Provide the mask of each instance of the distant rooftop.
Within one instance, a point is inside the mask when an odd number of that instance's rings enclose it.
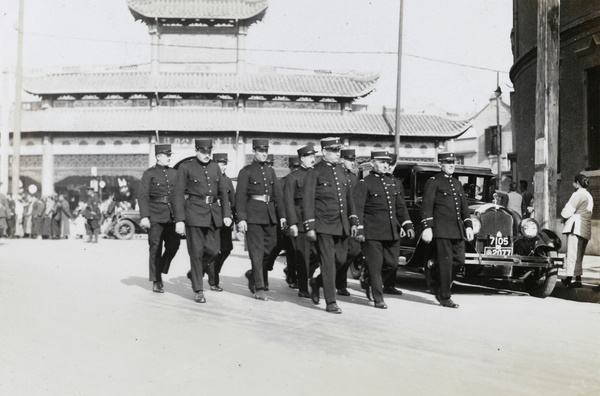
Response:
[[[156,18],[173,19],[196,19],[200,20],[213,19],[232,20],[247,19],[256,17],[267,9],[268,5],[268,0],[127,0],[127,4],[130,9],[136,18],[143,19],[152,19]]]

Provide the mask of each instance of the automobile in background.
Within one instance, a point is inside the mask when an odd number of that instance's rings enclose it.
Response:
[[[531,295],[543,298],[551,294],[556,284],[558,269],[562,267],[563,258],[557,255],[562,243],[559,237],[553,230],[542,229],[534,219],[522,219],[520,214],[511,211],[501,204],[501,196],[495,190],[495,177],[489,168],[456,165],[454,176],[463,186],[471,214],[475,236],[474,240],[466,243],[466,257],[465,264],[458,274],[458,278],[466,282],[475,278],[522,280],[525,290]],[[436,264],[431,251],[431,245],[423,242],[420,237],[422,230],[420,210],[425,184],[429,178],[441,171],[440,166],[436,163],[399,162],[396,166],[393,174],[403,185],[406,204],[412,221],[415,227],[416,236],[413,240],[402,238],[399,262],[404,270],[425,274],[425,278],[430,290],[435,290],[436,285],[431,276],[436,269]],[[358,259],[351,268],[352,277],[359,279],[362,260]],[[371,171],[371,163],[364,163],[359,166],[359,178]]]

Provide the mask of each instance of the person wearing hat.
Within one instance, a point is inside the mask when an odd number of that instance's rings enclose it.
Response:
[[[328,138],[320,141],[324,159],[316,164],[313,169],[309,170],[305,180],[305,194],[303,202],[303,224],[309,240],[317,243],[317,249],[321,274],[310,281],[311,291],[311,298],[314,304],[318,304],[320,299],[319,290],[323,286],[327,312],[338,314],[342,312],[336,302],[335,285],[336,269],[345,264],[348,250],[348,237],[356,237],[358,221],[355,211],[353,192],[350,182],[340,162],[340,154],[341,144],[339,138]]]
[[[172,203],[172,196],[177,175],[177,170],[169,167],[172,153],[170,144],[156,144],[154,148],[156,161],[156,165],[146,170],[143,174],[140,182],[138,194],[138,202],[140,210],[140,225],[148,231],[149,257],[149,279],[153,284],[153,291],[157,293],[164,293],[162,274],[167,274],[171,263],[180,246],[180,236],[176,233]]]
[[[98,243],[98,235],[100,231],[100,226],[101,212],[99,206],[99,201],[97,196],[93,187],[89,186],[87,189],[88,199],[83,213],[87,221],[86,226],[86,232],[89,238],[84,242],[91,243]]]
[[[452,176],[455,169],[455,158],[454,153],[442,153],[437,156],[441,167],[441,172],[431,177],[425,184],[421,209],[422,224],[423,230],[421,238],[426,243],[432,243],[435,252],[434,258],[437,265],[438,285],[434,288],[436,298],[443,307],[458,308],[458,304],[454,303],[451,298],[451,288],[455,273],[455,269],[464,265],[465,259],[465,238],[469,241],[473,240],[474,236],[468,205],[461,183]]]
[[[389,294],[401,295],[402,293],[394,287],[400,249],[401,228],[412,240],[415,235],[414,229],[403,197],[392,177],[388,177],[390,156],[387,151],[371,151],[372,171],[359,182],[356,189],[355,198],[356,208],[360,223],[358,240],[362,242],[362,249],[370,276],[370,285],[376,308],[387,309],[383,296],[385,290],[384,285],[392,280],[392,290],[388,290]]]
[[[208,267],[208,281],[212,291],[220,292],[224,290],[220,286],[220,272],[224,262],[230,254],[233,248],[232,237],[233,222],[230,226],[224,226],[220,228],[220,250],[218,254],[211,262]],[[217,163],[220,169],[227,188],[227,192],[229,203],[231,210],[232,218],[235,218],[235,208],[231,205],[235,205],[235,191],[232,180],[226,175],[226,171],[228,162],[228,157],[227,153],[215,153],[213,156],[213,161]]]
[[[283,206],[282,189],[273,169],[267,163],[269,143],[267,139],[253,139],[253,146],[254,160],[239,171],[236,195],[236,205],[238,230],[245,233],[252,269],[244,273],[248,281],[248,287],[258,300],[267,301],[268,297],[265,292],[268,288],[268,258],[277,245],[277,227],[285,228],[286,222]]]
[[[348,269],[361,252],[361,247],[359,242],[354,238],[350,238],[348,241],[348,251],[346,260],[344,264],[336,270],[336,284],[337,294],[343,296],[350,296],[350,293],[347,288],[347,275]],[[356,154],[354,149],[342,149],[340,152],[342,166],[353,190],[355,191],[358,181],[358,176],[354,173],[356,162]]]
[[[308,239],[306,232],[302,224],[303,218],[302,212],[304,196],[304,183],[309,170],[313,168],[315,164],[315,156],[316,152],[313,145],[310,144],[297,150],[298,154],[298,159],[301,164],[297,170],[289,174],[286,178],[284,188],[284,200],[289,228],[289,235],[292,247],[296,271],[293,274],[288,266],[288,275],[296,277],[297,286],[299,290],[298,297],[311,298],[308,288],[308,279],[310,256],[311,251],[314,246]]]
[[[292,241],[289,235],[289,224],[286,224],[286,229],[278,229],[277,238],[277,244],[275,248],[269,256],[267,267],[270,272],[274,267],[275,262],[282,250],[286,250],[286,266],[283,271],[286,276],[286,282],[291,289],[298,289],[296,264],[294,254],[294,249],[292,245]],[[288,167],[291,172],[280,179],[280,184],[283,189],[287,178],[299,168],[300,164],[298,157],[288,157]],[[268,161],[273,156],[269,154]],[[287,214],[285,219],[289,221]]]
[[[232,223],[232,215],[227,190],[227,184],[218,165],[210,159],[213,146],[211,139],[195,139],[196,158],[182,163],[178,169],[173,195],[173,204],[174,218],[177,234],[186,235],[186,241],[190,260],[192,288],[195,293],[195,301],[199,303],[206,303],[203,291],[203,278],[204,270],[220,251],[220,234],[219,230],[222,226],[229,227]]]

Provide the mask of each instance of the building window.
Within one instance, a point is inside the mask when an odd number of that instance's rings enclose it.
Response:
[[[500,154],[499,147],[502,147],[501,134],[498,136],[498,126],[491,126],[485,129],[485,145],[486,155],[496,155]],[[500,130],[501,132],[501,125]]]
[[[88,142],[86,141],[80,141],[79,145],[81,146],[85,146],[88,145]]]
[[[587,71],[587,137],[587,165],[586,170],[595,170],[600,169],[600,152],[597,147],[600,147],[600,67],[595,67]]]

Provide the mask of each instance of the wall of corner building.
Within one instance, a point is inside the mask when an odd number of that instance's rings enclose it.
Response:
[[[600,255],[600,170],[585,170],[587,165],[584,147],[587,131],[586,118],[585,85],[586,69],[600,65],[600,48],[596,48],[587,54],[575,53],[589,44],[593,34],[600,34],[600,9],[592,2],[584,2],[564,0],[561,4],[561,51],[559,86],[559,149],[557,187],[558,191],[557,208],[557,217],[573,192],[572,183],[574,176],[582,172],[590,178],[590,190],[595,202],[593,215],[592,236],[586,251],[587,254]],[[536,59],[535,44],[537,37],[537,3],[514,0],[515,25],[515,58],[511,76],[514,86],[514,93],[512,99],[512,117],[517,156],[517,174],[519,179],[527,180],[530,184],[534,173],[535,153],[535,127]]]

